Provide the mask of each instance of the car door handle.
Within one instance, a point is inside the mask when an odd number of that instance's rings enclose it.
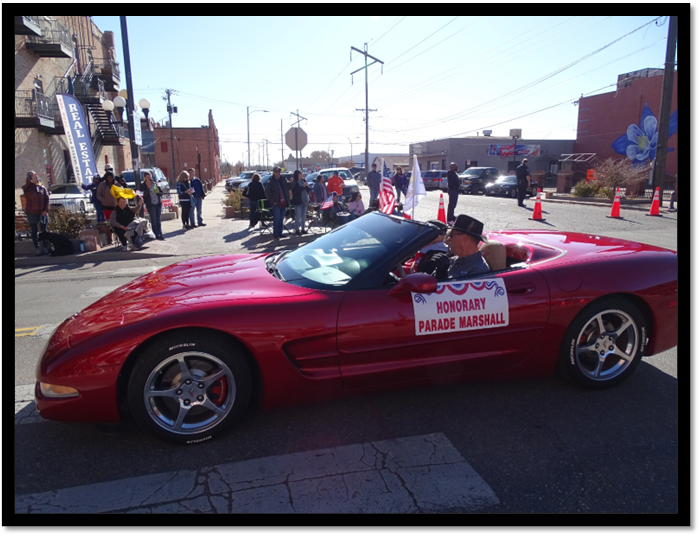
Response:
[[[528,284],[528,285],[511,289],[508,290],[508,294],[520,296],[526,295],[535,292],[536,288],[534,284]]]

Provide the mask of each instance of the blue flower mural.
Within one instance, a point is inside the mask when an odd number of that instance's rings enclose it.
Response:
[[[642,113],[639,126],[635,124],[629,125],[626,134],[619,137],[613,142],[612,147],[617,153],[626,155],[632,161],[632,165],[638,165],[642,166],[646,164],[648,159],[655,160],[658,137],[658,123],[656,118],[646,102]],[[672,114],[669,123],[669,130],[668,137],[670,138],[677,131],[677,111]],[[673,148],[668,148],[668,152],[673,151]]]

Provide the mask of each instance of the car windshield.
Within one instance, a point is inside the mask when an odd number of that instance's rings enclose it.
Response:
[[[499,177],[496,181],[496,183],[500,184],[507,183],[516,183],[517,181],[516,177],[514,176],[502,176],[504,177]]]
[[[426,178],[439,178],[441,177],[441,173],[436,171],[428,171],[424,173],[423,177]]]
[[[269,258],[283,280],[289,283],[307,288],[337,290],[347,287],[350,283],[376,263],[396,253],[407,244],[415,239],[430,227],[404,219],[394,218],[378,213],[372,213],[357,219],[295,250],[278,255],[280,260],[273,256]]]

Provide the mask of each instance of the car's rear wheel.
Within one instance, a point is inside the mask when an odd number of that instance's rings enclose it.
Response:
[[[607,298],[589,305],[578,314],[567,330],[561,345],[559,359],[560,370],[575,383],[588,389],[601,389],[615,386],[631,375],[641,360],[646,342],[647,332],[646,321],[638,309],[630,302],[621,298]]]
[[[518,194],[518,193],[516,188],[512,188],[510,192],[510,197],[513,198],[517,198]]]
[[[220,434],[242,417],[248,405],[251,394],[251,372],[247,361],[228,344],[216,338],[185,334],[168,339],[160,339],[144,349],[130,376],[127,395],[130,408],[136,422],[152,434],[168,441],[183,444],[191,444],[206,441]]]

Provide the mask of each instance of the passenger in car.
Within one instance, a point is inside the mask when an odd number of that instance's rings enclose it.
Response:
[[[453,256],[450,260],[450,266],[448,270],[448,278],[452,279],[470,275],[477,275],[487,273],[491,270],[479,248],[479,242],[489,242],[483,235],[483,223],[469,216],[463,214],[456,217],[454,224],[446,231],[445,242]]]

